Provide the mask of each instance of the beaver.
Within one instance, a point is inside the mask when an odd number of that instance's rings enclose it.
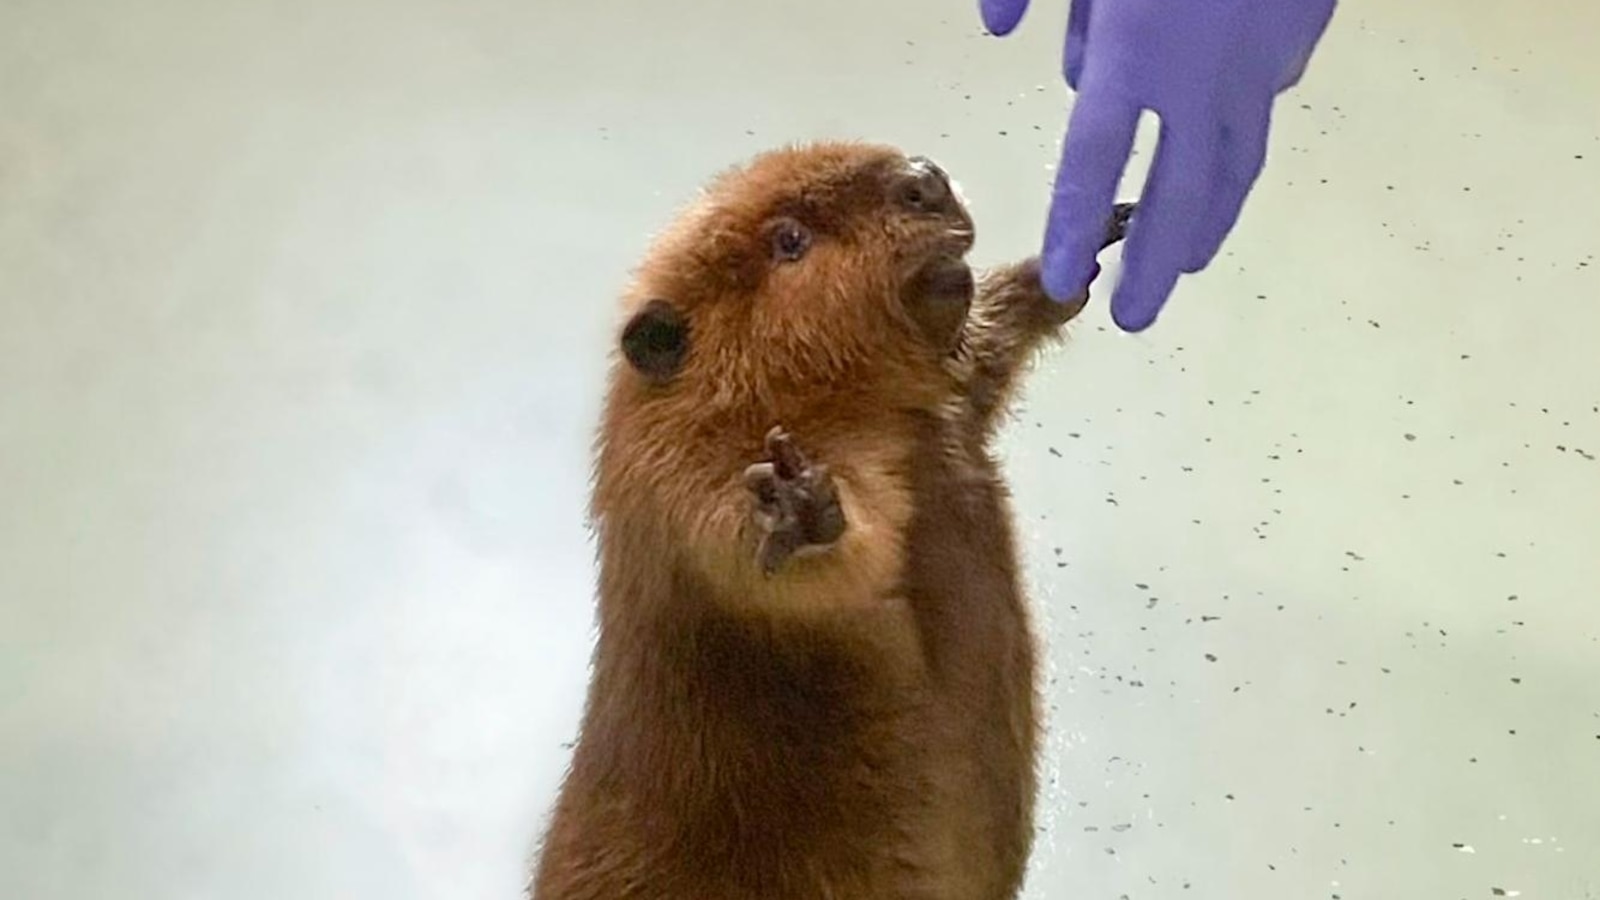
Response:
[[[1032,839],[1037,733],[1034,641],[1020,582],[1008,495],[990,445],[1020,374],[1036,350],[1084,306],[1051,301],[1041,289],[1037,259],[999,268],[978,280],[965,258],[974,243],[974,224],[950,179],[933,161],[886,146],[840,141],[773,150],[719,177],[653,246],[628,293],[598,438],[591,510],[599,555],[598,635],[582,728],[528,888],[534,900],[855,900],[1000,900],[1019,892]],[[1106,242],[1120,238],[1132,206],[1120,206]]]

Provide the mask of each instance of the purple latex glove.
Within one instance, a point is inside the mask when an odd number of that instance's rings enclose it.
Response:
[[[1123,272],[1112,299],[1113,320],[1126,331],[1141,331],[1154,321],[1181,273],[1197,272],[1207,266],[1232,228],[1264,162],[1274,97],[1299,79],[1332,14],[1336,0],[1072,0],[1065,49],[1065,80],[1077,91],[1057,176],[1043,253],[1043,281],[1048,294],[1062,300],[1080,295],[1090,280],[1119,181],[1131,151],[1141,110],[1154,109],[1161,121],[1157,151],[1125,246]],[[984,24],[994,35],[1005,35],[1018,26],[1029,0],[980,0]]]

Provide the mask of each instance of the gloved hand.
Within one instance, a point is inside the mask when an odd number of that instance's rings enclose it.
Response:
[[[1043,253],[1043,283],[1050,296],[1063,300],[1081,295],[1091,277],[1119,181],[1131,151],[1140,111],[1154,109],[1161,121],[1156,154],[1125,246],[1123,272],[1112,299],[1113,319],[1126,331],[1141,331],[1154,321],[1181,273],[1197,272],[1207,266],[1232,228],[1264,162],[1272,104],[1277,94],[1297,83],[1332,14],[1336,0],[1072,0],[1065,49],[1065,80],[1077,92],[1058,170]],[[995,35],[1007,35],[1020,21],[1029,0],[980,0],[984,24]]]

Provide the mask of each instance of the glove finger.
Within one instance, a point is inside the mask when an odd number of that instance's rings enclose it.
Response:
[[[1042,283],[1048,295],[1061,302],[1079,296],[1092,278],[1095,257],[1104,239],[1120,180],[1132,148],[1140,111],[1139,105],[1123,99],[1102,96],[1091,87],[1080,93],[1071,114],[1054,187],[1042,261]]]
[[[1015,29],[1026,11],[1029,0],[981,0],[980,5],[981,16],[987,30],[997,36],[1005,36]]]
[[[1295,5],[1267,6],[1268,14],[1279,13],[1298,16],[1299,21],[1293,26],[1283,26],[1298,33],[1300,43],[1294,55],[1288,59],[1276,89],[1281,92],[1295,86],[1302,78],[1315,48],[1325,34],[1335,9],[1336,0],[1312,0],[1312,2]]]
[[[1076,90],[1085,62],[1090,18],[1092,7],[1092,0],[1073,0],[1069,14],[1064,53],[1064,77],[1069,86]]]
[[[1140,332],[1152,324],[1168,298],[1188,257],[1194,236],[1210,196],[1209,179],[1214,171],[1215,131],[1207,122],[1198,129],[1188,122],[1162,121],[1156,154],[1131,227],[1123,257],[1123,273],[1112,298],[1112,318],[1124,331]]]
[[[1243,207],[1265,164],[1270,126],[1271,100],[1242,103],[1236,112],[1223,117],[1218,130],[1216,161],[1210,199],[1197,227],[1183,272],[1197,272],[1209,265],[1238,221]]]

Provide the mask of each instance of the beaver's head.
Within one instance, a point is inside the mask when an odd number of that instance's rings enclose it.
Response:
[[[692,396],[713,407],[757,406],[772,410],[780,397],[832,395],[853,385],[883,392],[892,384],[931,387],[964,322],[974,289],[973,273],[964,260],[974,241],[973,223],[947,175],[932,161],[883,146],[829,143],[769,152],[714,181],[699,202],[661,239],[640,270],[620,342],[626,369],[618,377],[636,379],[644,392]]]

